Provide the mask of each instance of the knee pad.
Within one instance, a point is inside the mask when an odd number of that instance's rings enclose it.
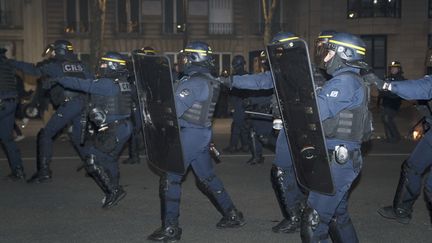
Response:
[[[314,209],[308,206],[306,206],[303,211],[302,216],[302,229],[304,225],[308,230],[315,231],[315,230],[318,226],[320,222],[320,218],[318,212]]]
[[[202,187],[207,191],[215,193],[217,195],[222,194],[225,190],[223,186],[221,185],[219,185],[219,186],[214,184],[216,177],[214,174],[206,178],[200,180]]]
[[[98,168],[98,167],[95,163],[96,156],[92,154],[90,154],[85,160],[85,165],[86,171],[90,174],[94,173]]]
[[[281,178],[283,178],[283,176],[287,174],[287,171],[284,169],[278,166],[274,165],[273,165],[271,169],[271,176],[272,180],[277,180]]]

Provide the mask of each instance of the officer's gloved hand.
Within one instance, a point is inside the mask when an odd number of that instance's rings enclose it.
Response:
[[[378,89],[379,90],[383,90],[384,84],[385,84],[384,80],[380,79],[373,71],[372,69],[361,69],[360,74],[365,82],[371,85],[375,85]]]
[[[223,77],[225,76],[220,76],[218,79],[220,83],[230,89],[232,88],[232,78],[231,76]]]

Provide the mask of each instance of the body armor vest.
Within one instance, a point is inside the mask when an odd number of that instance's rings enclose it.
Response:
[[[61,64],[62,66],[62,70],[65,77],[74,77],[84,79],[86,78],[85,73],[84,65],[81,62],[77,61],[66,61]],[[80,94],[80,92],[73,91],[66,89],[65,88],[64,93],[65,98],[69,98],[69,99],[76,96]]]
[[[350,110],[346,109],[339,112],[336,116],[323,121],[323,125],[324,131],[326,138],[331,138],[350,141],[356,142],[360,142],[368,140],[372,132],[372,116],[368,108],[369,96],[370,94],[368,85],[367,87],[361,78],[353,73],[348,72],[341,75],[348,75],[353,77],[361,83],[361,87],[364,91],[365,95],[364,99],[360,106]]]
[[[15,70],[11,64],[5,59],[0,58],[0,92],[17,92],[17,85],[15,75]]]
[[[113,116],[130,116],[131,112],[132,103],[131,90],[129,82],[127,82],[126,78],[123,79],[117,79],[112,81],[119,86],[120,92],[115,96],[107,96],[91,94],[90,99],[90,106],[91,110],[90,113],[100,113],[98,114],[90,114],[90,118],[95,117],[98,119],[102,117]],[[99,124],[105,123],[105,119],[102,121],[91,119],[94,123]]]
[[[193,103],[192,107],[187,110],[182,116],[181,118],[193,124],[200,125],[206,127],[210,127],[215,109],[216,104],[219,97],[220,89],[220,85],[218,81],[213,78],[210,74],[206,74],[196,73],[197,74],[192,74],[190,78],[198,78],[203,79],[207,82],[207,86],[209,90],[209,95],[207,101],[197,102]]]

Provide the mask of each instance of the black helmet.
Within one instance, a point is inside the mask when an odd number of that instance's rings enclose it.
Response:
[[[188,44],[183,51],[183,53],[186,57],[187,61],[186,66],[192,65],[196,65],[201,66],[212,68],[214,67],[214,57],[213,57],[211,48],[207,43],[200,41],[193,41]]]
[[[126,75],[128,75],[127,62],[127,58],[121,54],[116,52],[107,52],[105,55],[100,58],[97,72],[98,76],[103,77],[107,77],[114,78]]]
[[[72,43],[66,40],[56,40],[55,42],[50,44],[46,47],[44,53],[41,55],[44,57],[51,54],[54,54],[54,56],[61,57],[65,57],[69,56],[73,54],[73,48]]]
[[[137,49],[137,52],[140,53],[147,55],[156,55],[156,50],[154,48],[147,46],[142,48],[141,47],[138,51]]]
[[[389,66],[390,67],[396,67],[400,68],[401,66],[401,65],[400,61],[394,60],[396,61],[392,61]]]
[[[246,63],[245,58],[241,55],[237,55],[233,57],[231,64],[232,68],[235,69],[243,68]]]
[[[392,74],[391,71],[392,68],[397,68],[398,70],[397,74],[403,74],[402,66],[401,65],[400,61],[394,60],[395,61],[391,61],[389,66],[388,67],[388,72],[390,75],[394,75],[396,74]]]
[[[299,39],[299,37],[295,36],[293,33],[289,32],[280,32],[276,34],[275,34],[270,43],[270,44],[274,44],[278,43],[285,42],[292,40]]]
[[[351,67],[360,68],[366,68],[366,63],[365,65],[364,60],[366,53],[366,44],[362,39],[355,35],[348,33],[335,33],[328,41],[327,46],[328,50],[334,51],[335,55],[329,60],[325,63],[325,67],[327,71],[327,73],[331,74],[340,69],[347,66]],[[326,57],[322,57],[323,59]]]
[[[325,69],[323,60],[326,54],[328,49],[327,46],[329,39],[333,37],[337,32],[333,30],[325,30],[320,32],[316,40],[315,41],[314,46],[315,56],[314,54],[315,60],[315,65],[322,69]]]

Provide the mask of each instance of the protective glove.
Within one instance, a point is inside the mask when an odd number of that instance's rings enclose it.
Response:
[[[361,69],[360,74],[365,82],[371,85],[375,85],[378,89],[379,90],[384,90],[384,89],[386,82],[378,77],[379,76],[376,76],[372,69]]]

